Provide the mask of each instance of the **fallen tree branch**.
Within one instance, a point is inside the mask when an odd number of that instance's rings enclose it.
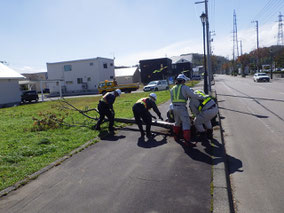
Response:
[[[84,116],[90,119],[97,120],[99,119],[96,117],[92,117],[84,113],[91,111],[95,111],[98,112],[98,110],[94,108],[95,109],[92,109],[84,111],[77,108],[73,105],[69,103],[66,99],[62,98],[60,101],[66,104],[71,107],[71,110],[73,110],[77,111],[83,115]]]
[[[95,112],[99,113],[97,109],[95,108],[87,110],[81,110],[77,108],[71,104],[65,99],[64,98],[59,101],[61,101],[65,104],[66,104],[72,108],[70,108],[69,109],[77,111],[86,117],[94,120],[98,120],[97,116],[96,118],[90,116],[84,113],[86,113],[92,111],[97,111]],[[168,129],[172,129],[172,128],[174,125],[174,123],[171,123],[163,121],[159,121],[155,120],[154,122],[153,120],[151,125],[154,126],[160,127]],[[136,124],[135,119],[133,118],[114,118],[114,121],[122,123],[135,124]],[[104,119],[103,122],[107,122],[108,120],[109,119]],[[142,124],[145,125],[145,124],[142,120]],[[68,108],[69,107],[63,106],[66,108]]]

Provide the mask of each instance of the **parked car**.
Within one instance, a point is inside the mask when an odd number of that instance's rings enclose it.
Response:
[[[23,103],[27,102],[31,102],[33,101],[38,102],[39,99],[37,91],[33,90],[29,90],[31,91],[23,91],[21,96],[21,100]]]
[[[192,80],[201,80],[201,76],[199,75],[193,75],[192,78]]]
[[[50,93],[50,90],[48,88],[44,88],[46,89],[43,89],[43,93]]]
[[[158,81],[153,81],[149,82],[146,86],[144,86],[143,90],[144,92],[151,91],[155,91],[169,89],[169,86],[167,80],[156,80]]]
[[[269,82],[270,81],[270,77],[265,73],[258,73],[254,74],[253,78],[254,82]]]

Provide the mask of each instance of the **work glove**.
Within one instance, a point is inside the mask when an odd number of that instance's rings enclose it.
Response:
[[[163,121],[164,120],[160,115],[159,119]]]

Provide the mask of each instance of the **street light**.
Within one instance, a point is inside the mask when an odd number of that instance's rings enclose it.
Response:
[[[203,41],[204,57],[204,90],[205,94],[208,94],[208,79],[207,81],[208,76],[207,73],[206,58],[205,36],[205,25],[207,18],[206,14],[203,12],[200,17],[201,19],[202,24],[203,28]]]

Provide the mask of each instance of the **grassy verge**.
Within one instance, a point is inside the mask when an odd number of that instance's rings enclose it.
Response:
[[[15,107],[0,109],[0,191],[23,179],[61,157],[90,140],[98,136],[99,132],[95,131],[90,128],[95,122],[81,115],[80,113],[68,110],[59,110],[57,106],[61,106],[58,101],[51,101],[41,103],[24,105]],[[133,117],[132,110],[132,106],[139,98],[147,96],[150,93],[134,93],[130,94],[123,94],[117,98],[114,107],[116,113],[116,117],[122,117],[129,118]],[[73,127],[61,126],[59,127],[54,125],[48,124],[50,128],[40,131],[36,131],[35,117],[39,122],[44,116],[43,120],[48,121],[50,116],[60,119],[64,118],[64,122],[83,125],[86,127],[81,127],[77,126]],[[84,97],[80,98],[67,99],[69,102],[78,108],[83,109],[86,107],[91,108],[96,108],[100,97]],[[170,99],[170,94],[168,90],[166,91],[156,91],[158,97],[157,104],[163,103]],[[97,116],[96,112],[92,111],[88,114],[91,116]],[[107,128],[108,123],[104,123],[101,128]],[[198,82],[194,82],[190,85],[192,86]]]

